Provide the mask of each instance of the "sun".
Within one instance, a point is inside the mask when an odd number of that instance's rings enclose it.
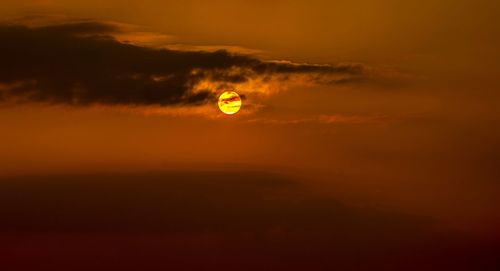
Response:
[[[227,91],[223,93],[219,96],[219,98],[218,105],[220,110],[224,113],[230,115],[237,113],[240,109],[242,105],[242,101],[241,98],[236,92],[232,91]]]

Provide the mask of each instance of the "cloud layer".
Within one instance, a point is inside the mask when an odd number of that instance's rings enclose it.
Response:
[[[11,270],[36,270],[46,266],[53,270],[155,270],[165,266],[180,270],[407,270],[410,263],[410,270],[493,270],[497,252],[488,242],[476,242],[445,227],[440,226],[428,218],[401,214],[388,210],[350,207],[322,194],[299,182],[280,175],[262,172],[218,171],[208,172],[171,172],[123,175],[109,174],[11,178],[0,179],[0,250],[5,259],[0,265]]]
[[[213,100],[216,95],[223,90],[256,79],[263,83],[275,80],[284,81],[299,77],[309,80],[336,83],[363,79],[364,68],[360,65],[329,65],[301,64],[284,61],[264,61],[252,56],[233,54],[223,50],[213,52],[199,51],[188,51],[150,48],[118,41],[112,36],[122,34],[125,30],[116,24],[88,21],[79,21],[37,26],[29,26],[17,24],[0,24],[0,101],[15,101],[42,102],[78,105],[100,104],[105,105],[180,105],[184,104],[197,105]]]

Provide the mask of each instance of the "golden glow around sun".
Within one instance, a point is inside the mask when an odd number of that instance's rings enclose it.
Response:
[[[236,92],[232,91],[226,91],[220,95],[218,103],[219,109],[224,113],[230,115],[237,113],[240,109],[242,105],[242,101],[240,97]]]

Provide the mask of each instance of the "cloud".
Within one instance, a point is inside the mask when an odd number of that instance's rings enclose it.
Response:
[[[392,119],[386,116],[378,115],[346,115],[336,114],[334,115],[322,115],[309,117],[291,118],[283,119],[285,118],[255,118],[247,120],[249,123],[270,124],[281,124],[285,125],[304,124],[332,124],[336,125],[341,124],[384,124],[395,120],[394,118]]]
[[[330,235],[332,229],[354,231],[361,234],[351,227],[367,227],[360,221],[371,220],[371,231],[391,229],[404,231],[425,230],[435,223],[430,219],[389,212],[360,210],[346,206],[332,198],[324,196],[294,179],[275,173],[252,171],[234,170],[232,171],[180,171],[127,174],[107,174],[2,178],[0,182],[0,213],[4,218],[0,224],[0,232],[15,230],[29,232],[85,232],[90,231],[115,232],[159,232],[168,233],[189,232],[193,233],[214,232],[223,233],[246,232],[257,232],[264,233],[278,228],[285,232],[318,231]]]
[[[0,179],[0,249],[6,256],[1,265],[16,270],[38,270],[43,263],[55,270],[89,270],[89,264],[97,264],[93,270],[114,269],[114,265],[131,267],[125,270],[144,270],[150,264],[161,266],[179,266],[178,270],[225,270],[404,270],[410,261],[415,270],[428,270],[429,266],[438,266],[443,270],[497,270],[484,268],[489,264],[496,264],[497,252],[489,243],[476,243],[428,218],[403,214],[394,211],[348,206],[293,179],[272,173],[231,170],[206,172],[186,171],[154,173],[77,175],[65,176],[26,177]],[[73,268],[63,263],[71,263],[81,268]],[[34,268],[21,268],[27,264],[32,264]],[[219,266],[230,262],[234,266]]]
[[[158,105],[162,106],[179,105],[200,105],[214,100],[218,93],[226,89],[242,88],[243,94],[255,93],[268,91],[274,82],[296,80],[317,81],[322,78],[329,83],[344,83],[351,80],[356,81],[364,77],[364,67],[358,64],[334,65],[303,64],[286,61],[265,61],[249,55],[234,54],[224,50],[212,51],[192,51],[154,48],[122,41],[116,37],[131,36],[127,34],[127,27],[116,23],[89,21],[68,21],[58,23],[29,25],[16,23],[0,25],[0,100],[6,102],[36,102],[77,105]]]

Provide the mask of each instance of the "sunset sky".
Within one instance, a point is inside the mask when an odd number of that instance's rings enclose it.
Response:
[[[94,268],[128,265],[126,258],[139,266],[164,267],[183,266],[188,270],[319,270],[412,270],[451,270],[448,260],[466,253],[471,258],[454,266],[468,270],[490,270],[490,256],[500,248],[500,16],[500,2],[491,0],[419,1],[234,0],[186,1],[155,0],[2,0],[0,11],[0,239],[0,251],[7,267],[31,270],[40,263],[83,271],[82,260]],[[243,97],[240,112],[228,116],[219,111],[216,100],[224,91],[235,91]],[[422,256],[429,246],[437,250]]]

